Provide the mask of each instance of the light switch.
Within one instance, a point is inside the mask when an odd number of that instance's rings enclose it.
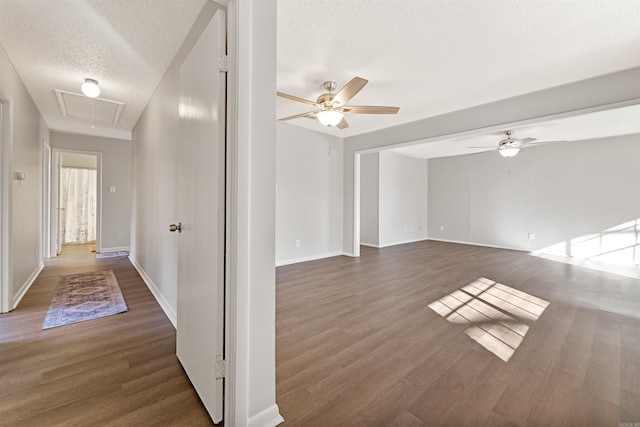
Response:
[[[114,186],[110,186],[109,188],[109,192],[111,193],[115,193],[116,191],[116,187]]]

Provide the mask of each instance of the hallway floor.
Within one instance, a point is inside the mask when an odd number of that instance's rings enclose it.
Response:
[[[87,245],[65,245],[61,256],[45,261],[46,266],[17,308],[12,312],[0,315],[0,426],[55,426],[62,425],[87,426],[172,425],[207,426],[212,424],[175,355],[176,331],[134,268],[126,257],[97,259]],[[114,271],[128,307],[128,312],[46,330],[40,329],[60,275],[110,269]]]

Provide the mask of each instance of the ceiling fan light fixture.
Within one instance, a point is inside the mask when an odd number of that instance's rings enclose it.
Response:
[[[513,157],[519,153],[520,149],[521,148],[515,147],[506,147],[504,148],[500,148],[498,151],[502,156],[507,158],[512,157]]]
[[[345,114],[342,111],[334,109],[326,109],[319,112],[315,115],[320,123],[325,126],[335,126],[339,124],[342,120]]]
[[[82,93],[86,96],[91,98],[95,98],[99,96],[101,92],[97,80],[86,78],[84,82],[81,87]]]

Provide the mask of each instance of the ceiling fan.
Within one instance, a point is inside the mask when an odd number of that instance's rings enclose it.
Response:
[[[327,81],[323,83],[323,87],[328,93],[323,94],[318,97],[316,102],[280,92],[276,92],[278,96],[317,107],[317,110],[299,114],[279,119],[281,121],[291,120],[298,118],[315,116],[322,125],[329,126],[334,126],[339,129],[343,129],[349,126],[344,116],[344,113],[364,114],[395,114],[399,111],[399,107],[381,106],[350,106],[344,105],[350,101],[369,81],[359,77],[355,77],[336,93],[333,93],[337,87],[336,81]]]
[[[497,151],[504,157],[515,157],[521,149],[530,147],[532,142],[538,140],[535,138],[526,138],[520,139],[511,137],[515,131],[509,130],[504,132],[506,138],[500,141],[499,141],[497,149],[495,146],[483,146],[467,147],[470,148],[494,148],[488,151]],[[565,141],[546,141],[544,142],[539,142],[532,145],[541,145],[554,143],[567,142]]]

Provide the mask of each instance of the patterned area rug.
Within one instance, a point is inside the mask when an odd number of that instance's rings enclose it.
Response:
[[[119,257],[123,256],[127,256],[129,255],[129,251],[115,251],[113,252],[106,252],[96,253],[96,257],[97,259],[106,258]]]
[[[46,315],[42,329],[46,329],[64,325],[107,316],[127,311],[127,307],[114,274],[112,270],[61,276],[60,281],[56,289],[50,306]]]

